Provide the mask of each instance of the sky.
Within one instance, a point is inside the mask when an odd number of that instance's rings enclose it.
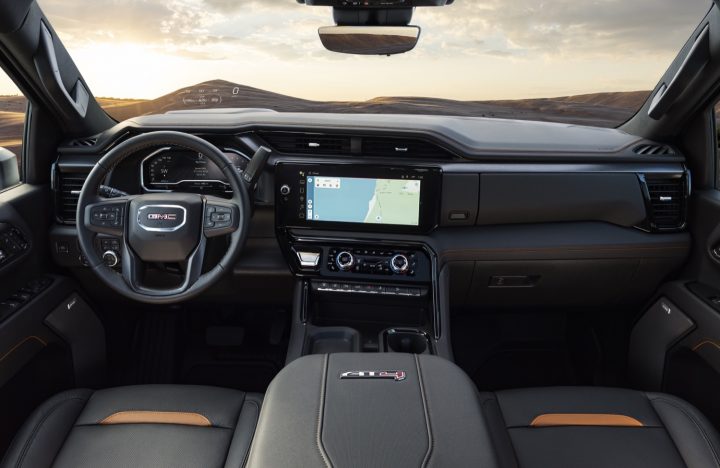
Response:
[[[303,98],[321,100],[362,100],[384,96],[420,96],[470,100],[515,99],[572,95],[599,92],[645,90],[652,88],[710,7],[710,0],[457,0],[449,7],[416,9],[412,23],[423,28],[419,46],[410,53],[389,57],[348,56],[324,51],[317,34],[318,27],[333,25],[331,8],[304,6],[293,0],[79,0],[38,0],[96,96],[151,99],[206,80],[220,79]],[[14,94],[13,86],[4,77],[0,79],[0,94]]]

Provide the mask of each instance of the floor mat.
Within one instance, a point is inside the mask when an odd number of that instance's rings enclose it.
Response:
[[[549,343],[542,347],[537,344],[512,349],[500,349],[490,353],[487,357],[471,375],[478,388],[485,390],[496,390],[514,388],[567,385],[576,385],[580,382],[572,366],[568,350],[563,344],[553,345]]]
[[[153,384],[188,384],[217,386],[255,392],[264,392],[272,379],[284,366],[289,336],[290,311],[272,308],[245,309],[227,305],[200,308],[184,307],[144,310],[135,317],[134,328],[128,333],[122,349],[119,344],[113,354],[119,356],[113,360],[115,369],[114,385]],[[123,344],[120,339],[114,341]]]
[[[184,315],[180,344],[180,365],[176,383],[211,385],[256,392],[265,392],[270,382],[284,365],[287,349],[289,330],[289,312],[281,309],[257,309],[237,310],[227,307],[212,311],[189,311]]]
[[[559,310],[546,311],[530,310],[500,310],[494,311],[458,310],[452,314],[452,344],[456,363],[468,373],[481,391],[528,387],[568,385],[616,385],[621,383],[621,366],[624,342],[623,326],[613,327],[613,317],[607,314],[597,317],[591,312]],[[605,329],[596,326],[595,321],[602,323]]]

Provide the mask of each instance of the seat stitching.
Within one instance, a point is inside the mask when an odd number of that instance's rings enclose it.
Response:
[[[652,401],[662,402],[674,407],[682,412],[696,427],[702,436],[712,455],[715,462],[716,466],[720,467],[720,459],[706,432],[698,420],[693,415],[680,405],[673,401],[660,397],[651,398],[647,397]]]
[[[328,456],[325,451],[322,441],[322,431],[326,388],[327,380],[328,356],[327,353],[324,357],[324,361],[322,377],[322,382],[317,422],[316,445],[327,468],[331,468],[332,466]]]
[[[720,350],[720,343],[709,339],[700,342],[692,348],[692,351],[696,352],[701,348],[704,346],[709,345],[713,346],[717,349]]]
[[[418,376],[418,381],[424,413],[428,437],[428,449],[424,458],[421,466],[424,467],[428,466],[433,453],[434,443],[428,406],[427,405],[424,388],[424,383],[422,377],[421,365],[417,354],[414,355]]]
[[[33,443],[41,427],[52,414],[57,409],[64,404],[71,401],[82,401],[85,399],[78,397],[72,397],[60,401],[51,407],[38,423],[35,426],[29,438],[24,445],[19,458],[15,466],[18,468],[22,466],[26,457],[30,447]]]
[[[512,450],[512,456],[516,467],[520,466],[519,465],[518,457],[516,449],[509,431],[512,427],[508,426],[507,422],[504,416],[501,405],[499,401],[496,393],[492,393],[492,398],[487,398],[482,401],[482,407],[483,409],[490,403],[494,402],[500,417],[503,426],[505,426],[505,432],[507,436],[507,440]],[[488,421],[485,421],[486,429],[487,427],[490,433],[491,430],[490,425]],[[490,439],[494,446],[496,445],[493,440],[491,435]],[[496,447],[499,452],[500,447]]]
[[[260,407],[257,402],[250,399],[246,399],[244,403],[250,404],[254,406],[256,411],[255,424],[256,429],[259,419]],[[253,434],[251,437],[250,443],[246,451],[245,450],[245,455],[243,459],[242,467],[245,467],[249,458],[250,450],[254,438],[255,430],[253,430]],[[238,420],[239,422],[239,417]]]
[[[242,395],[242,402],[240,406],[240,409],[237,416],[234,427],[233,432],[231,435],[230,442],[226,448],[225,459],[226,461],[225,466],[227,466],[227,462],[234,437],[238,427],[244,404],[248,401],[247,398],[247,393],[243,392]]]

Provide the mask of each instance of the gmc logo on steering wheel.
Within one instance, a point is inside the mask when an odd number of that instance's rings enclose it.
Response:
[[[172,221],[177,220],[177,215],[172,213],[151,213],[147,215],[147,219],[150,220],[165,220]]]

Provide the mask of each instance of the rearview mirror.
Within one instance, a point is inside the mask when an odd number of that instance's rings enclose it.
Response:
[[[324,47],[328,50],[340,53],[360,55],[391,55],[404,53],[413,50],[417,44],[422,30],[416,26],[328,26],[319,29],[320,38]]]

